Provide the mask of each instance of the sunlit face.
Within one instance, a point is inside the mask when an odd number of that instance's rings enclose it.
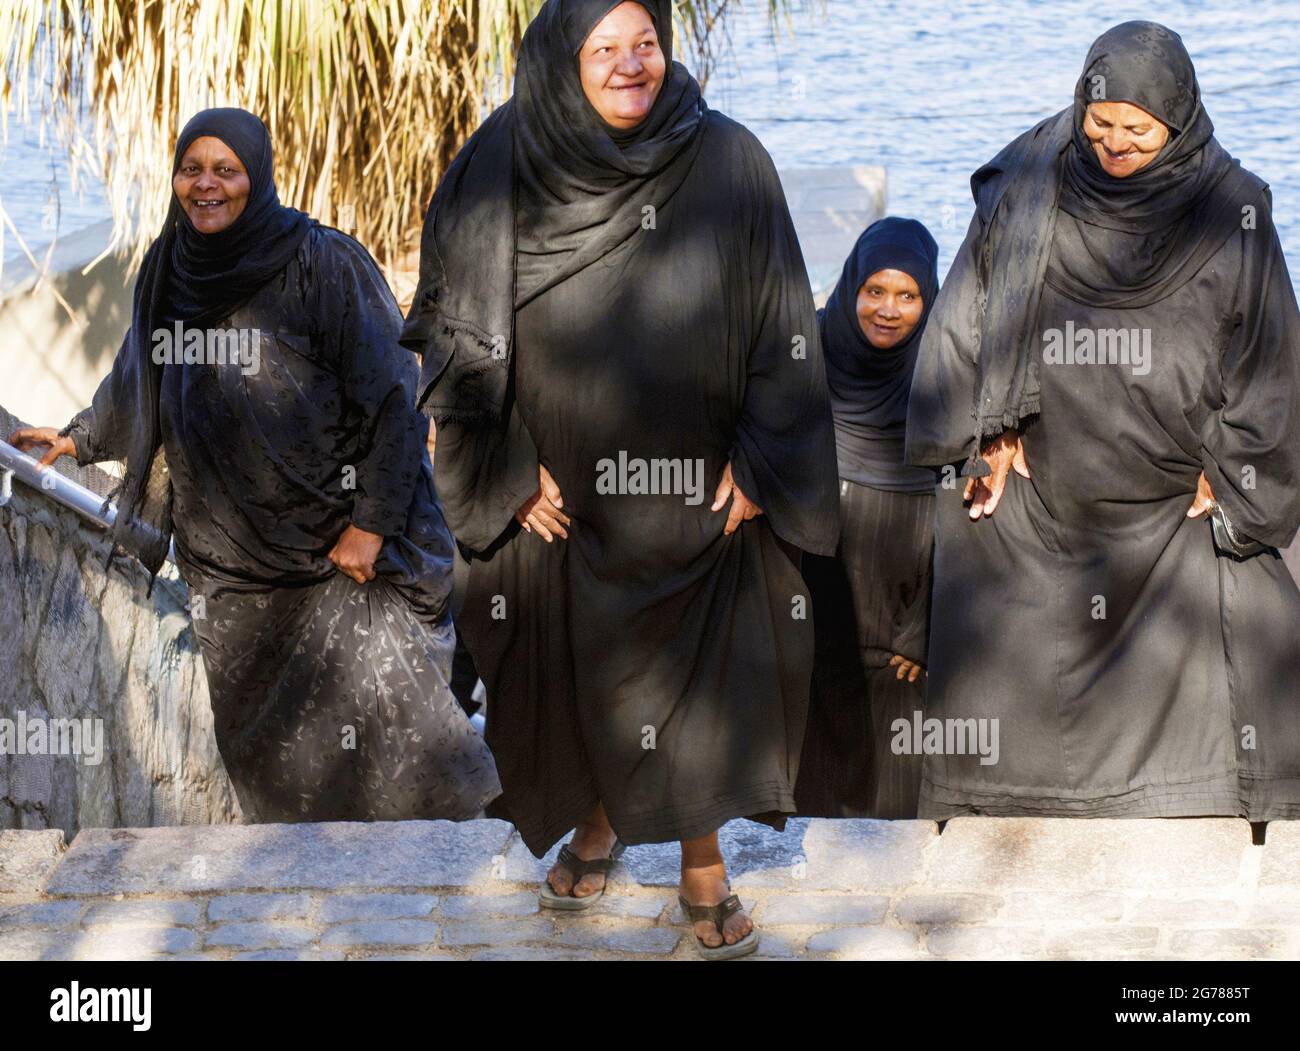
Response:
[[[584,92],[589,102],[607,124],[620,129],[630,129],[641,123],[649,113],[662,86],[666,69],[666,62],[653,21],[645,7],[629,0],[612,10],[594,28],[579,52],[580,77]]]
[[[890,349],[905,340],[917,326],[923,313],[924,303],[917,283],[908,273],[893,269],[884,269],[871,274],[858,291],[856,306],[857,316],[862,332],[871,345],[879,349]]]
[[[216,233],[230,226],[245,208],[250,193],[251,183],[243,165],[233,150],[217,137],[205,136],[197,139],[187,149],[173,178],[173,188],[177,198],[193,226],[202,234]]]
[[[1116,178],[1124,178],[1132,175],[1152,162],[1169,139],[1169,130],[1167,126],[1141,108],[1126,102],[1094,102],[1088,105],[1083,125],[1083,131],[1092,144],[1099,162],[1106,173]]]

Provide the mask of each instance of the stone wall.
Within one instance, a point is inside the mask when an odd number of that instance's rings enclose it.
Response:
[[[10,505],[0,508],[0,720],[22,720],[88,719],[92,733],[102,731],[102,752],[97,765],[69,754],[0,754],[0,828],[75,830],[82,827],[148,826],[239,821],[238,806],[216,748],[205,677],[185,606],[187,591],[173,571],[159,577],[149,594],[147,573],[131,559],[119,558],[106,570],[109,546],[104,532],[15,480]],[[113,480],[95,469],[82,470],[66,459],[57,469],[97,492],[106,492]],[[0,436],[7,436],[18,422],[0,408]]]

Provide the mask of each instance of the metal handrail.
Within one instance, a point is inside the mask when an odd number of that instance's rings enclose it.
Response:
[[[31,488],[47,495],[55,502],[72,510],[88,521],[106,530],[111,529],[117,517],[117,505],[50,467],[42,467],[38,460],[0,439],[0,507],[7,505],[12,497],[12,481],[15,477]],[[169,548],[167,559],[175,564],[174,549]]]

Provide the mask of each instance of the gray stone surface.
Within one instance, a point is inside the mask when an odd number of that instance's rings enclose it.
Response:
[[[957,926],[927,929],[925,944],[927,951],[934,956],[959,959],[1008,959],[1041,956],[1044,935],[1041,930],[1026,928]]]
[[[210,923],[237,921],[248,921],[274,919],[305,919],[311,908],[311,898],[305,894],[236,894],[211,899],[208,906],[208,919]]]
[[[66,849],[63,832],[59,829],[27,830],[0,828],[0,893],[30,894],[36,892],[61,858]],[[0,769],[8,758],[20,758],[0,756]],[[3,806],[0,806],[0,821],[4,821]],[[0,706],[0,717],[7,717],[4,709]],[[0,788],[5,784],[0,777]],[[5,572],[0,567],[0,577]]]
[[[1009,818],[959,817],[949,822],[939,840],[929,877],[930,886],[985,892],[989,887],[1046,890],[1158,889],[1172,884],[1192,889],[1232,886],[1237,882],[1243,853],[1251,844],[1250,826],[1247,821],[1229,818],[1200,820]]]
[[[74,900],[60,901],[0,906],[0,928],[9,927],[55,927],[76,926],[79,922],[85,906],[82,902]]]
[[[946,925],[981,922],[992,917],[1001,905],[1001,899],[988,895],[960,894],[914,894],[897,900],[894,907],[894,917],[900,924],[927,925]]]
[[[235,954],[230,958],[234,960],[257,961],[338,961],[347,959],[343,952],[322,951],[318,950],[270,949],[250,952],[244,952]]]
[[[452,919],[474,918],[485,916],[524,916],[539,914],[538,894],[534,891],[522,891],[513,894],[505,895],[486,894],[482,895],[469,894],[448,896],[442,901],[440,909],[442,915]]]
[[[463,922],[448,922],[443,928],[441,942],[442,946],[499,946],[522,942],[536,942],[550,939],[556,929],[551,920],[538,917],[512,917],[507,919],[482,920]]]
[[[265,922],[238,922],[221,925],[213,929],[205,938],[205,948],[234,948],[246,950],[295,948],[311,944],[316,936],[312,928]]]
[[[321,945],[334,947],[355,946],[419,946],[432,945],[438,938],[440,929],[438,924],[422,920],[401,919],[369,921],[344,924],[330,928],[321,936]]]
[[[151,926],[158,927],[181,926],[193,926],[198,922],[200,913],[199,903],[191,900],[157,900],[142,899],[129,901],[97,903],[89,909],[83,922],[83,926]]]
[[[375,920],[428,917],[438,908],[439,899],[434,895],[390,894],[332,895],[324,901],[320,914],[321,921],[327,923],[363,920]]]
[[[1300,886],[1300,820],[1271,822],[1267,825],[1265,846],[1259,877],[1259,887],[1264,888],[1283,888],[1295,890]],[[1300,551],[1300,541],[1295,548]]]
[[[1045,952],[1073,959],[1109,959],[1140,953],[1149,954],[1156,949],[1160,934],[1160,927],[1149,927],[1054,929],[1046,931],[1043,945]]]
[[[871,927],[842,927],[813,934],[806,943],[809,953],[824,954],[837,959],[857,960],[862,959],[906,959],[916,957],[919,953],[919,940],[915,932],[893,928]]]
[[[882,896],[798,894],[773,898],[762,905],[754,916],[755,923],[762,926],[862,926],[882,923],[888,910],[890,898]]]
[[[502,851],[511,829],[504,822],[486,820],[460,823],[429,821],[153,828],[123,830],[87,829],[80,833],[46,887],[54,895],[160,892],[194,893],[205,891],[252,889],[466,886],[480,882],[492,856]]]
[[[115,927],[111,928],[94,928],[77,935],[75,954],[78,959],[95,960],[120,960],[146,958],[155,955],[188,952],[198,948],[198,938],[194,931],[185,928],[167,927]]]
[[[1021,924],[1052,926],[1057,925],[1081,925],[1087,923],[1105,923],[1119,921],[1125,913],[1126,901],[1122,894],[1107,892],[1089,892],[1019,891],[1004,898],[1002,907],[997,916],[998,925]]]
[[[634,928],[591,923],[569,925],[552,939],[552,944],[622,953],[635,953],[665,955],[672,952],[681,939],[684,932],[676,929],[653,927]]]
[[[677,849],[673,844],[636,848],[594,908],[577,914],[538,909],[537,884],[523,881],[516,834],[501,822],[297,825],[86,830],[49,873],[49,837],[35,872],[18,891],[0,892],[0,959],[315,959],[697,960],[696,942],[675,901]],[[940,838],[931,822],[792,821],[784,834],[748,824],[724,834],[737,891],[760,931],[760,949],[751,960],[1015,960],[1300,959],[1300,871],[1286,876],[1293,825],[1273,822],[1265,846],[1251,846],[1244,822],[1217,818],[1153,822],[960,819]]]
[[[1174,955],[1205,959],[1260,958],[1296,958],[1286,931],[1274,929],[1242,930],[1223,929],[1203,929],[1173,932],[1169,948]]]

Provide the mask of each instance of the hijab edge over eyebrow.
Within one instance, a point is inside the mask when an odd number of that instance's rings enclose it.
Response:
[[[1060,210],[1074,216],[1079,237],[1100,237],[1108,230],[1153,234],[1179,222],[1183,229],[1170,242],[1157,270],[1140,288],[1115,289],[1100,272],[1074,276],[1062,290],[1077,301],[1099,306],[1138,307],[1160,301],[1187,282],[1240,226],[1240,207],[1257,200],[1266,185],[1222,150],[1204,111],[1191,62],[1177,34],[1153,22],[1127,22],[1113,28],[1095,41],[1076,86],[1075,103],[1016,139],[970,179],[983,231],[979,249],[980,288],[972,342],[979,347],[972,414],[976,445],[964,473],[982,477],[990,469],[979,457],[978,444],[1039,414],[1040,392],[1034,328]],[[1087,104],[1085,80],[1100,67],[1109,70],[1107,96],[1118,79],[1119,94],[1152,100],[1132,86],[1146,78],[1188,87],[1189,98],[1176,89],[1165,114],[1175,123],[1180,112],[1188,124],[1147,168],[1121,180],[1102,171],[1080,126]],[[1162,81],[1155,74],[1167,65],[1171,71]]]

